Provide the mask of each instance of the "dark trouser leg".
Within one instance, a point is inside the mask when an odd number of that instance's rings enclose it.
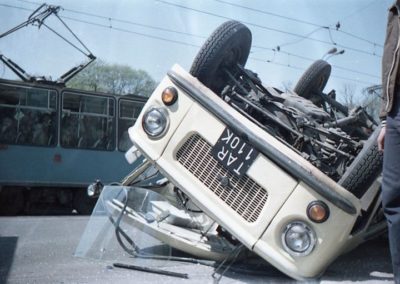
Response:
[[[388,117],[387,121],[384,150],[383,172],[382,195],[382,202],[388,225],[388,230],[390,249],[392,260],[394,274],[396,283],[400,284],[400,114],[398,111],[396,114]]]

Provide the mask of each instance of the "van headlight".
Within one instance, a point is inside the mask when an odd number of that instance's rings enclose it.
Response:
[[[287,224],[282,233],[282,243],[285,250],[290,254],[296,256],[305,256],[310,254],[315,247],[316,241],[315,232],[305,223],[301,221],[297,221]]]
[[[168,128],[169,124],[169,122],[168,113],[166,109],[159,107],[152,107],[147,110],[143,116],[142,121],[142,126],[144,130],[150,137],[154,138],[158,138],[165,134]]]

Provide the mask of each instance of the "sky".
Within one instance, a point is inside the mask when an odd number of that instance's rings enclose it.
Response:
[[[193,60],[204,41],[219,25],[230,19],[238,20],[245,24],[252,32],[252,47],[245,67],[252,70],[259,75],[265,85],[281,88],[288,86],[294,87],[303,72],[317,59],[326,59],[332,66],[332,73],[324,92],[335,89],[339,97],[343,94],[344,86],[349,86],[361,95],[363,88],[380,83],[381,61],[388,9],[392,2],[391,0],[230,0],[94,0],[53,0],[45,3],[62,7],[58,14],[61,18],[95,56],[110,64],[121,64],[147,71],[156,81],[160,81],[175,62],[188,71]],[[40,75],[49,76],[55,79],[72,67],[86,60],[85,55],[68,44],[45,27],[28,26],[0,39],[0,53],[11,59],[32,75]],[[29,16],[42,2],[31,0],[0,0],[0,34],[26,20]],[[77,46],[82,47],[69,33],[56,17],[50,16],[45,23]],[[0,77],[11,79],[16,77],[0,62]],[[345,53],[336,55],[326,54],[333,48]]]

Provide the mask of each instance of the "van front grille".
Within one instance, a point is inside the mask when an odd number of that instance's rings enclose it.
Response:
[[[212,156],[211,152],[212,146],[198,134],[194,134],[183,144],[176,154],[176,160],[181,164],[203,184],[211,191],[215,194],[225,203],[248,222],[255,222],[259,216],[267,200],[268,194],[266,190],[246,175],[239,178],[228,171]],[[227,183],[225,178],[229,178],[229,182]],[[223,184],[221,180],[225,181]]]

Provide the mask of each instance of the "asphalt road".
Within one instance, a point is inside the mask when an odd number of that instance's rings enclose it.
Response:
[[[68,216],[36,217],[0,217],[0,283],[144,283],[213,283],[212,275],[214,268],[210,266],[188,263],[173,262],[163,263],[164,269],[171,271],[188,274],[189,280],[180,278],[112,267],[113,262],[132,263],[132,259],[125,255],[117,245],[100,259],[74,257],[74,254],[89,218],[88,216]],[[392,283],[391,278],[388,245],[384,237],[366,243],[349,253],[340,257],[332,264],[321,278],[314,281],[318,283]],[[252,266],[234,265],[232,270],[228,270],[221,279],[219,283],[291,283],[295,282],[267,264],[264,264],[256,269]]]

